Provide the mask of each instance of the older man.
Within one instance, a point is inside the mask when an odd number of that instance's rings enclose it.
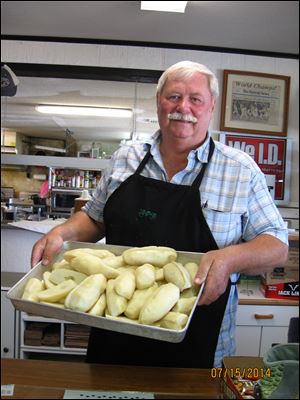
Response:
[[[133,246],[157,245],[173,247],[177,250],[206,253],[201,259],[195,281],[199,284],[205,280],[205,288],[184,340],[176,344],[92,328],[86,361],[93,362],[161,366],[190,367],[220,367],[222,358],[235,353],[235,319],[237,304],[237,292],[235,284],[240,273],[258,274],[283,264],[287,257],[288,249],[287,229],[268,191],[264,176],[253,160],[244,153],[213,141],[209,133],[209,128],[218,95],[218,82],[213,73],[206,67],[198,63],[183,61],[168,68],[159,79],[157,90],[157,110],[160,128],[149,143],[139,143],[120,147],[113,156],[109,167],[104,173],[93,200],[61,226],[55,228],[35,244],[32,256],[32,265],[41,259],[47,264],[65,240],[96,241],[106,236],[106,243]]]

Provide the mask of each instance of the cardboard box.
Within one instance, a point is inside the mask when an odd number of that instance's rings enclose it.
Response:
[[[263,363],[263,359],[259,357],[234,356],[232,357],[224,357],[222,368],[213,368],[212,373],[216,372],[221,379],[221,386],[222,394],[224,399],[242,399],[249,398],[249,395],[253,394],[254,386],[255,382],[265,376],[266,372]],[[242,394],[243,389],[246,391]]]
[[[269,298],[286,299],[290,299],[299,300],[299,239],[295,240],[289,240],[289,257],[287,262],[284,266],[275,268],[272,272],[263,274],[261,282],[261,290],[265,297]]]
[[[271,284],[267,285],[263,281],[260,287],[261,291],[267,299],[268,298],[280,299],[291,300],[299,300],[299,281],[295,282],[291,282],[283,283]]]

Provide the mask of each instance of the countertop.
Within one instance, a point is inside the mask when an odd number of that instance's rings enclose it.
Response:
[[[71,390],[100,391],[129,391],[149,393],[153,393],[155,399],[186,399],[190,398],[199,399],[217,399],[222,398],[219,378],[212,379],[209,369],[177,368],[164,368],[103,365],[72,362],[31,360],[1,359],[1,385],[14,384],[14,395],[9,397],[0,396],[3,398],[17,398],[21,399],[30,398],[40,398],[54,399],[63,398],[65,389]],[[89,396],[97,399],[97,395]]]
[[[56,226],[66,221],[66,219],[62,218],[61,218],[53,220],[54,219],[46,219],[39,221],[35,221],[23,220],[14,222],[2,223],[1,224],[1,229],[22,229],[36,232],[41,233],[46,233]]]
[[[8,290],[16,284],[19,280],[25,276],[25,273],[19,272],[21,273],[17,272],[1,271],[1,290]]]
[[[266,298],[263,294],[259,288],[259,283],[255,284],[247,284],[243,283],[237,285],[238,289],[239,297],[239,305],[264,305],[287,306],[299,306],[299,300],[287,300],[270,298]]]

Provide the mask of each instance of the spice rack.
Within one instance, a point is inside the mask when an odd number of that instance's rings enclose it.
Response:
[[[49,176],[48,180],[49,184],[49,189],[58,189],[62,188],[71,189],[95,189],[97,186],[101,178],[101,171],[84,170],[78,169],[65,169],[49,167]]]

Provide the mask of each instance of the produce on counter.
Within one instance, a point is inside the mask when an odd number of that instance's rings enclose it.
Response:
[[[190,262],[184,265],[177,262],[177,252],[172,248],[156,246],[147,246],[125,250],[122,255],[115,255],[110,251],[104,249],[82,248],[66,251],[63,255],[64,259],[53,264],[51,270],[44,272],[42,281],[36,278],[29,279],[25,287],[22,299],[24,299],[88,314],[96,317],[99,316],[137,324],[152,325],[167,329],[180,330],[184,328],[197,298],[199,287],[192,282],[198,267],[196,263]]]

